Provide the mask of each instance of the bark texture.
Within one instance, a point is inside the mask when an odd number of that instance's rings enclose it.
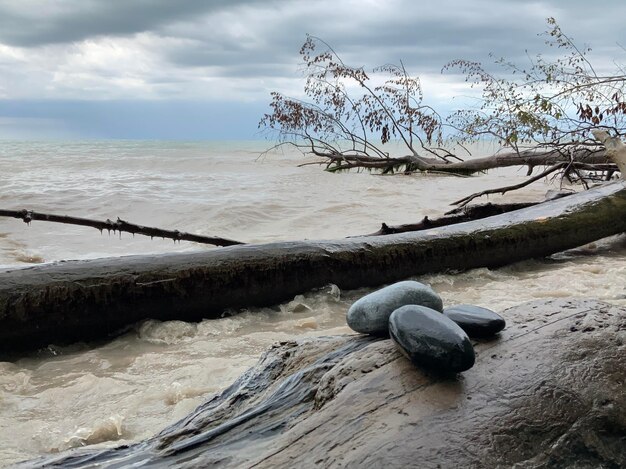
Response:
[[[101,338],[123,327],[145,318],[195,320],[220,317],[225,310],[277,304],[303,292],[332,283],[344,289],[379,285],[430,272],[499,266],[528,258],[545,256],[615,234],[626,231],[626,182],[619,181],[568,197],[485,219],[417,232],[326,241],[303,241],[227,247],[204,252],[64,262],[0,272],[0,351],[5,353],[32,349],[49,344]]]
[[[269,468],[308,467],[535,468],[572,467],[580,468],[626,467],[626,396],[623,385],[626,368],[626,309],[592,300],[559,300],[528,303],[502,312],[509,325],[496,340],[475,342],[477,365],[460,375],[432,376],[413,366],[389,341],[361,336],[340,336],[285,342],[267,351],[260,362],[221,394],[213,397],[184,419],[144,442],[114,449],[84,449],[21,464],[23,468],[44,467],[250,467]]]

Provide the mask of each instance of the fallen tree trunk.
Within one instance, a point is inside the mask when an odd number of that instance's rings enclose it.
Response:
[[[626,309],[594,301],[560,299],[526,304],[501,312],[509,325],[496,340],[474,343],[477,359],[475,366],[458,377],[432,376],[415,367],[388,341],[362,336],[323,337],[283,343],[268,350],[259,363],[219,395],[215,395],[182,420],[144,442],[109,449],[85,448],[20,464],[21,468],[58,467],[314,467],[521,467],[625,467],[626,397],[622,387],[626,368],[624,334]]]
[[[385,172],[399,169],[406,171],[427,171],[460,174],[470,174],[487,171],[492,169],[516,166],[528,166],[528,176],[536,166],[551,166],[561,163],[575,162],[588,165],[601,165],[602,170],[607,170],[611,167],[618,167],[612,164],[604,149],[579,147],[569,152],[554,149],[543,151],[534,149],[517,152],[508,152],[484,157],[452,162],[443,162],[439,159],[433,158],[418,157],[411,155],[385,158],[377,156],[315,153],[315,155],[325,158],[327,166],[327,170],[332,172],[360,168],[373,169]]]
[[[618,181],[594,189],[525,209],[475,221],[419,232],[326,241],[307,241],[235,246],[203,252],[63,262],[0,272],[0,351],[33,350],[46,344],[99,338],[144,318],[165,320],[176,319],[189,321],[221,317],[225,311],[254,306],[274,305],[306,291],[332,283],[344,289],[378,285],[429,272],[499,266],[528,258],[545,256],[615,234],[626,231],[626,182]]]
[[[604,150],[592,148],[578,148],[569,153],[553,149],[548,151],[526,150],[519,153],[513,152],[490,156],[465,160],[444,165],[445,169],[439,168],[436,169],[453,172],[458,171],[463,172],[467,171],[472,172],[486,171],[491,169],[515,166],[529,166],[529,174],[535,166],[551,166],[560,163],[574,161],[581,163],[592,164],[606,164],[610,162]]]

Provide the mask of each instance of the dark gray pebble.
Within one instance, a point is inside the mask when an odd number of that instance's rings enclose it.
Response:
[[[506,324],[504,318],[489,309],[467,304],[462,304],[445,308],[444,315],[449,318],[461,327],[470,337],[477,338],[481,338],[493,336],[504,329]]]
[[[443,312],[443,304],[439,295],[428,286],[416,281],[403,281],[388,286],[367,295],[359,299],[349,308],[346,319],[350,328],[357,332],[378,335],[387,335],[389,317],[393,311],[402,306],[412,304],[425,306]]]
[[[408,305],[395,310],[389,318],[389,333],[392,339],[400,349],[414,364],[440,373],[451,372],[461,372],[469,369],[474,365],[475,355],[473,347],[466,333],[455,323],[439,312],[423,306]]]

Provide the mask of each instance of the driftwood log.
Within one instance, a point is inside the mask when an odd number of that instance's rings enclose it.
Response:
[[[447,160],[443,163],[441,159],[409,155],[398,157],[385,157],[366,155],[354,155],[335,153],[326,153],[313,150],[310,154],[324,158],[323,163],[327,165],[327,170],[332,172],[359,168],[376,169],[384,172],[397,168],[403,168],[410,171],[428,171],[438,173],[469,174],[486,171],[493,169],[517,166],[528,166],[527,175],[531,175],[535,167],[551,166],[561,163],[575,162],[588,165],[603,165],[610,164],[611,160],[602,148],[588,147],[581,146],[568,152],[560,148],[547,150],[530,149],[517,152],[501,153],[489,156],[451,162]]]
[[[381,228],[376,232],[366,235],[367,236],[377,236],[408,232],[418,231],[446,226],[485,218],[537,205],[545,202],[517,202],[519,203],[497,204],[487,203],[460,207],[448,212],[442,217],[432,219],[426,216],[420,221],[416,223],[397,225],[389,225],[382,223]]]
[[[379,285],[430,272],[499,266],[524,259],[549,255],[605,237],[626,231],[626,182],[618,181],[591,190],[517,211],[470,222],[417,232],[326,241],[303,241],[226,247],[205,252],[63,262],[0,272],[0,349],[3,353],[34,349],[48,344],[100,338],[146,317],[164,320],[176,319],[189,321],[221,317],[225,311],[254,306],[274,305],[301,293],[332,283],[344,289]]]
[[[20,464],[22,468],[51,467],[226,467],[267,468],[308,467],[533,468],[626,468],[626,394],[623,389],[626,372],[626,309],[594,301],[560,299],[526,304],[502,312],[509,325],[494,341],[474,343],[478,361],[473,368],[457,376],[431,376],[416,368],[389,341],[356,336],[316,338],[283,343],[267,351],[260,362],[219,395],[213,396],[187,417],[144,442],[112,449],[85,448]]]

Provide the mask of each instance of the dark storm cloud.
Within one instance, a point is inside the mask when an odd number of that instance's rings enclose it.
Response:
[[[16,46],[29,47],[76,42],[91,38],[129,36],[144,32],[171,39],[172,43],[152,51],[174,67],[212,67],[218,76],[293,76],[293,65],[298,59],[297,51],[308,33],[324,38],[350,63],[373,65],[401,60],[421,72],[438,70],[448,61],[457,58],[485,59],[488,52],[513,58],[523,56],[526,48],[532,50],[542,44],[536,34],[545,28],[546,16],[556,16],[566,31],[585,42],[603,44],[626,40],[621,18],[626,17],[626,3],[619,0],[603,2],[602,6],[591,7],[587,1],[542,0],[536,1],[440,0],[436,2],[409,0],[367,1],[249,0],[68,0],[61,2],[38,0],[0,0],[0,43]]]
[[[489,52],[515,60],[526,60],[526,49],[533,54],[544,49],[544,38],[537,35],[546,29],[545,19],[549,16],[556,16],[564,30],[583,44],[591,42],[597,45],[613,45],[626,39],[621,19],[626,13],[626,2],[607,2],[606,9],[590,8],[588,2],[536,1],[494,1],[476,0],[470,4],[457,0],[442,0],[438,2],[418,2],[411,0],[380,2],[366,2],[359,8],[359,2],[301,1],[292,0],[278,3],[269,7],[259,4],[253,8],[241,9],[226,22],[218,22],[207,29],[205,17],[174,26],[165,26],[164,31],[173,36],[193,39],[194,45],[182,44],[163,51],[164,57],[177,67],[218,67],[220,76],[254,76],[257,64],[259,74],[294,76],[294,64],[298,59],[298,51],[305,38],[305,33],[311,33],[328,41],[349,64],[372,66],[401,60],[416,72],[436,72],[448,61],[458,58],[487,61]],[[228,29],[239,22],[246,33],[243,38]]]
[[[79,41],[92,37],[107,35],[126,35],[153,30],[170,23],[187,19],[243,4],[250,5],[268,2],[249,0],[66,0],[62,2],[43,0],[0,0],[0,42],[11,45],[29,47],[49,44]]]

